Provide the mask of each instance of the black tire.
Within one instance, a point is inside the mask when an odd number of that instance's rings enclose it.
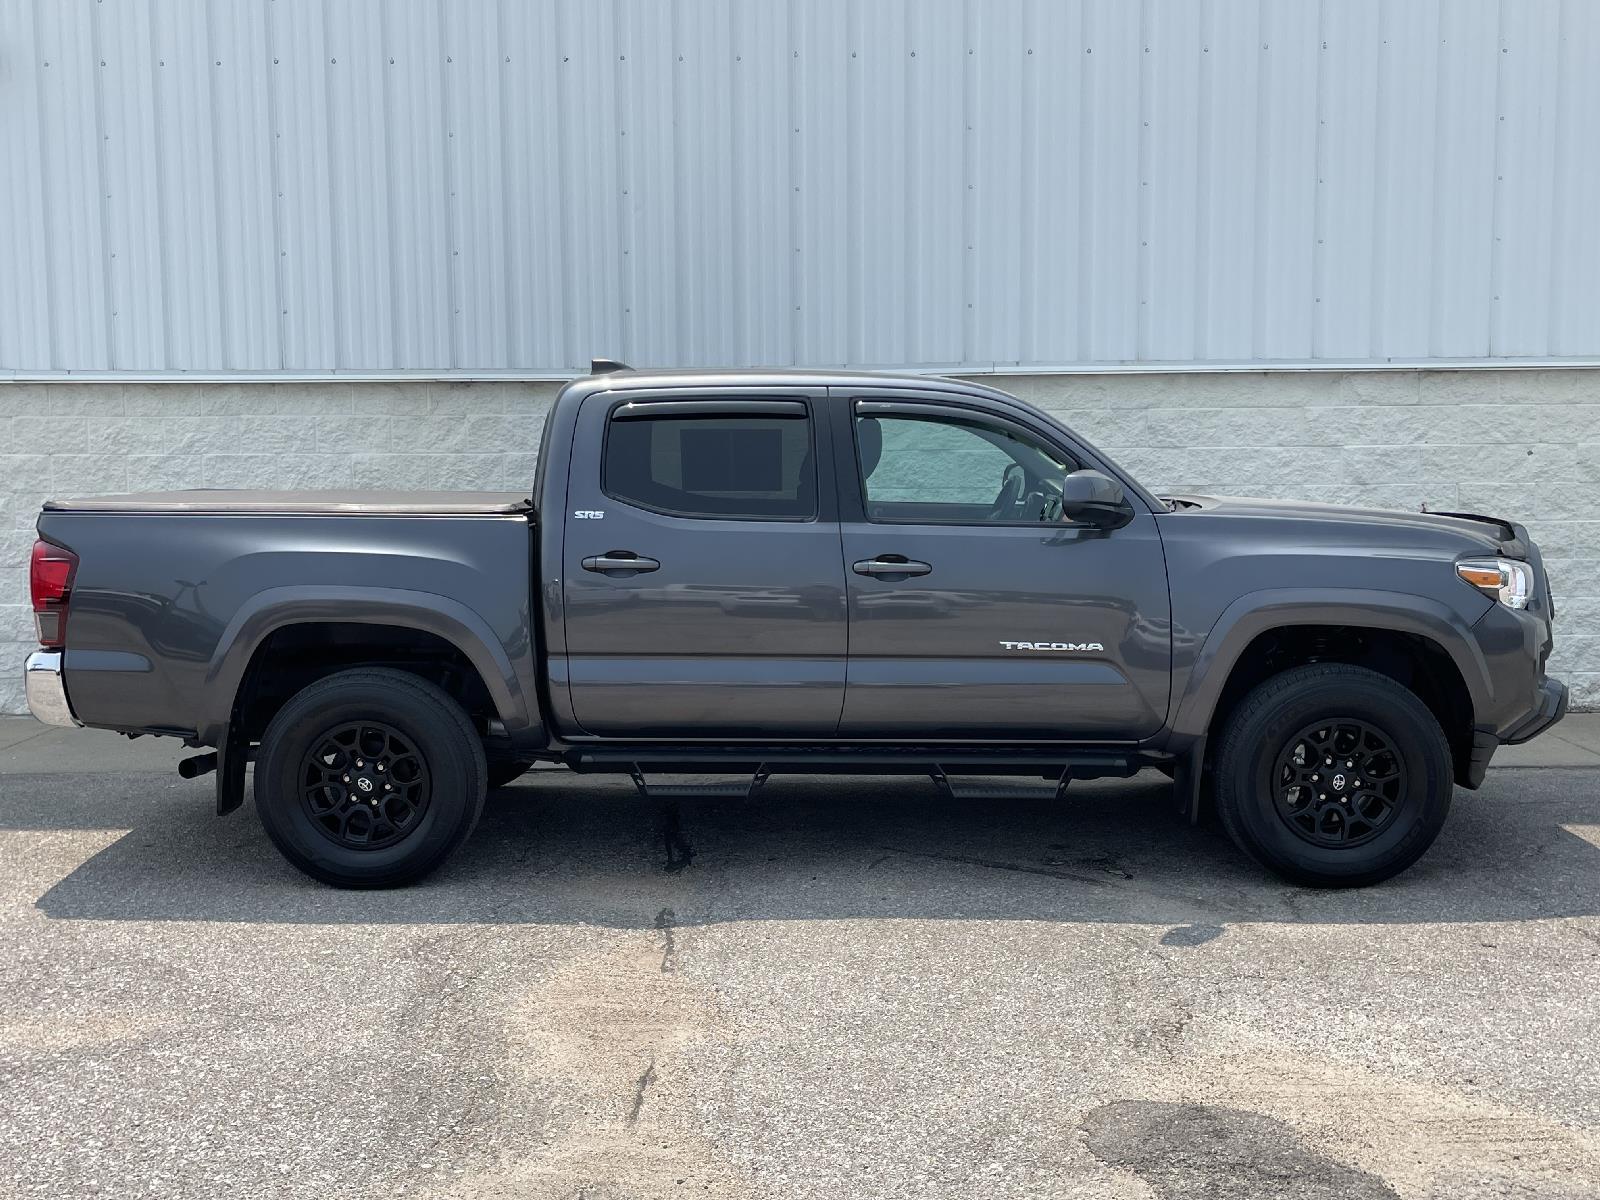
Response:
[[[503,759],[490,759],[487,766],[488,789],[494,790],[507,786],[524,775],[531,769],[529,764]]]
[[[1248,694],[1226,722],[1215,762],[1217,810],[1232,841],[1262,865],[1295,882],[1318,887],[1363,887],[1390,878],[1413,864],[1431,846],[1447,817],[1454,789],[1450,745],[1433,714],[1414,693],[1387,677],[1362,667],[1325,663],[1291,669],[1260,684]],[[1347,781],[1336,753],[1331,767],[1297,765],[1314,738],[1328,736],[1337,725],[1347,739],[1361,735],[1361,753],[1373,755],[1374,772],[1393,777],[1362,799],[1353,790],[1362,780]],[[1350,790],[1343,811],[1364,804],[1354,817],[1342,816],[1333,789],[1335,771],[1340,791]],[[1325,782],[1299,789],[1296,772],[1312,770]],[[1342,831],[1350,844],[1329,845]]]
[[[407,672],[374,668],[344,671],[310,684],[286,703],[263,734],[255,770],[255,807],[270,838],[288,861],[313,878],[337,887],[390,888],[419,880],[438,866],[468,838],[482,811],[487,784],[483,742],[463,709],[438,687]],[[358,794],[347,788],[341,802],[311,781],[321,778],[339,780],[311,756],[328,745],[335,732],[371,722],[374,736],[385,730],[378,753],[399,753],[393,777],[417,802],[405,805],[398,823],[368,816],[366,826],[378,843],[359,847],[333,828]],[[342,828],[356,824],[345,817]],[[317,808],[332,805],[319,817]]]

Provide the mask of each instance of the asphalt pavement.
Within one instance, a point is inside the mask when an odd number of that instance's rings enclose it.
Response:
[[[1440,842],[1412,871],[1378,888],[1332,894],[1285,885],[1243,859],[1214,825],[1177,822],[1162,777],[1073,785],[1066,799],[956,804],[919,779],[776,779],[754,801],[685,800],[675,822],[620,779],[540,770],[494,795],[464,852],[423,885],[390,893],[343,893],[309,882],[277,857],[249,807],[223,820],[211,815],[211,781],[178,779],[176,745],[0,720],[0,1195],[383,1197],[1023,1197],[1168,1198],[1596,1197],[1600,1186],[1600,718],[1574,716],[1545,738],[1502,754],[1481,792],[1460,791]]]

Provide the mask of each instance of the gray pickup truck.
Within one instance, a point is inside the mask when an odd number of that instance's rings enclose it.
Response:
[[[1309,885],[1366,885],[1400,872],[1423,854],[1445,822],[1454,784],[1477,787],[1498,744],[1528,740],[1564,715],[1566,688],[1546,675],[1554,607],[1538,551],[1520,525],[1476,515],[1369,511],[1311,504],[1151,494],[1070,429],[1010,395],[960,381],[817,372],[638,372],[604,361],[560,392],[544,432],[532,494],[191,492],[51,501],[40,516],[31,572],[40,648],[25,664],[28,701],[40,720],[176,738],[203,752],[180,764],[186,776],[215,770],[218,813],[239,807],[252,761],[256,809],[273,841],[294,865],[328,884],[371,887],[405,884],[436,868],[475,827],[486,793],[539,762],[628,774],[645,794],[673,792],[660,777],[683,772],[740,777],[699,791],[745,793],[774,773],[919,773],[974,803],[1063,790],[1069,781],[1161,769],[1173,778],[1178,810],[1192,819],[1209,795],[1234,842],[1268,868]]]

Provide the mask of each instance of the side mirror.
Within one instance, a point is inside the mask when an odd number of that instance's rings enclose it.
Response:
[[[1107,529],[1117,528],[1126,523],[1132,516],[1120,483],[1095,470],[1079,470],[1063,476],[1060,519]]]

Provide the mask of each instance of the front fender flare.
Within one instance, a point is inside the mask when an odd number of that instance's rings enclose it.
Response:
[[[1336,625],[1389,630],[1424,637],[1439,645],[1453,660],[1468,688],[1475,712],[1484,711],[1491,699],[1489,667],[1465,617],[1444,604],[1419,595],[1367,589],[1285,589],[1256,590],[1239,597],[1220,614],[1192,661],[1180,696],[1175,682],[1175,704],[1170,726],[1173,740],[1181,744],[1205,735],[1225,684],[1239,658],[1256,637],[1272,628],[1300,625]]]
[[[482,677],[501,722],[515,740],[538,725],[537,710],[502,641],[478,613],[451,597],[416,590],[357,586],[293,586],[263,590],[239,608],[224,630],[206,672],[200,741],[212,745],[230,721],[243,676],[257,649],[275,631],[291,625],[319,623],[393,625],[437,635],[461,651]]]

